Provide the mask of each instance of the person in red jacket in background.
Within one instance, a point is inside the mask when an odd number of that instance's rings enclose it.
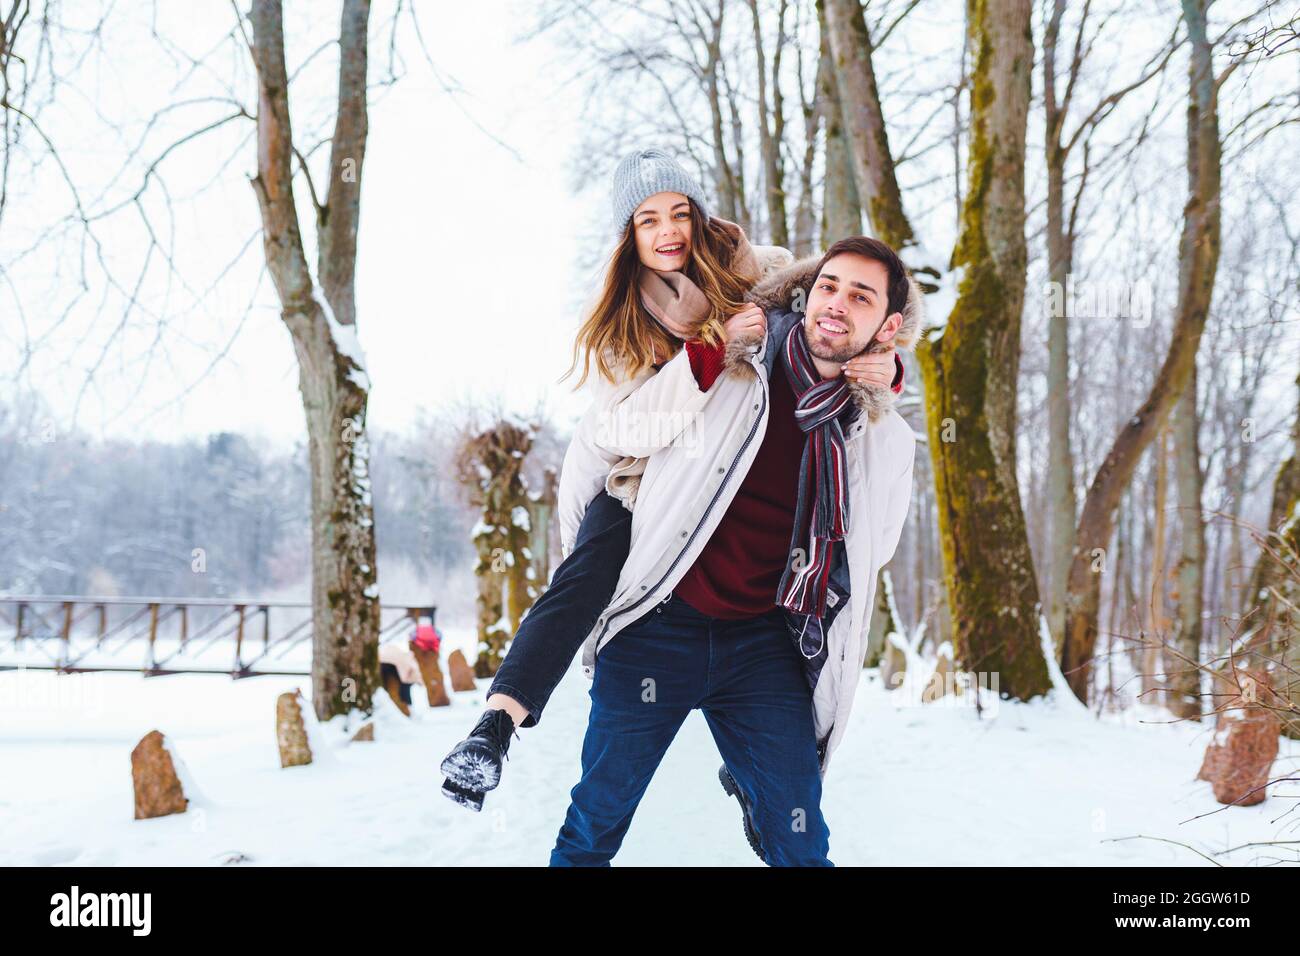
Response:
[[[417,620],[417,625],[411,636],[411,641],[421,650],[438,653],[441,641],[441,636],[433,624],[430,616],[422,616]]]

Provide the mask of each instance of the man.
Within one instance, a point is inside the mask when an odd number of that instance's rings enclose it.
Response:
[[[753,299],[767,312],[767,333],[751,356],[726,355],[726,373],[693,425],[692,442],[667,444],[651,454],[638,488],[628,556],[612,601],[583,645],[584,672],[593,679],[591,713],[582,753],[583,772],[551,856],[551,865],[606,865],[620,845],[640,798],[681,723],[692,708],[701,707],[724,759],[723,782],[745,805],[747,830],[771,865],[829,865],[827,828],[820,812],[821,780],[843,735],[864,657],[877,572],[894,554],[909,503],[915,442],[911,429],[893,409],[891,391],[854,382],[854,360],[869,351],[913,346],[920,323],[920,292],[893,251],[877,240],[852,236],[834,244],[820,260],[799,262],[754,289]],[[692,365],[707,366],[711,356],[692,342]]]

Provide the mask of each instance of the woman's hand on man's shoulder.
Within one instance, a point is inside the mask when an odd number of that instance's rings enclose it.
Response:
[[[744,307],[731,316],[724,324],[724,331],[726,342],[740,341],[757,343],[766,335],[767,325],[766,315],[760,307],[753,303],[747,303]]]

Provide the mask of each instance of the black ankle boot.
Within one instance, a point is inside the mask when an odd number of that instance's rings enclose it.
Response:
[[[719,769],[719,778],[724,790],[728,794],[736,797],[742,808],[744,831],[748,844],[760,859],[766,862],[759,835],[753,821],[752,808],[747,799],[725,764]]]
[[[459,804],[477,812],[481,812],[485,795],[483,791],[476,791],[463,788],[448,778],[443,781],[441,789],[442,794]]]
[[[513,720],[505,709],[488,709],[483,713],[468,737],[454,747],[441,763],[441,771],[454,783],[465,789],[480,792],[494,788],[498,785],[513,733],[517,736]]]

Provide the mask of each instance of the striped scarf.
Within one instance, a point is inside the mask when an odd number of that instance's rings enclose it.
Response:
[[[857,413],[846,378],[823,379],[814,364],[806,343],[802,323],[794,323],[781,351],[782,364],[796,399],[796,420],[806,437],[801,460],[799,486],[790,554],[778,590],[778,605],[795,612],[822,617],[826,608],[826,596],[834,542],[844,539],[849,523],[849,503],[843,426],[856,418]],[[805,545],[800,542],[801,531],[808,527],[810,536]],[[840,416],[847,409],[851,410],[846,422],[841,423]],[[808,491],[810,484],[814,492],[810,503]],[[813,516],[809,526],[809,505]]]

